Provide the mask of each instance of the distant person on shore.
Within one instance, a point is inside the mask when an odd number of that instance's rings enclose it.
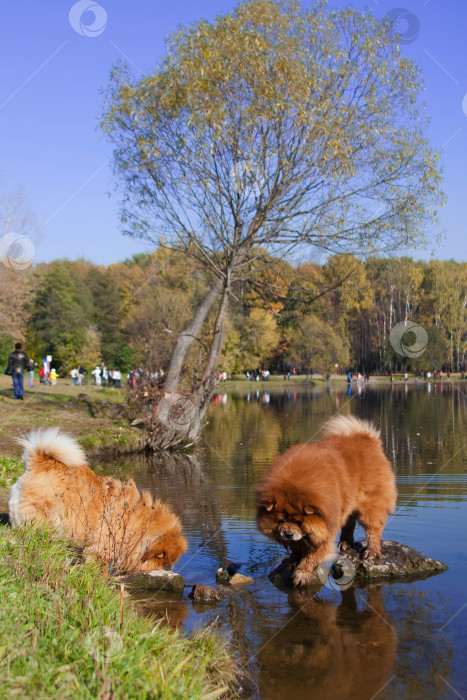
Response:
[[[35,368],[37,366],[37,362],[36,362],[31,358],[29,358],[28,367],[27,367],[29,375],[29,388],[33,388],[33,382],[34,378]]]
[[[101,369],[99,366],[95,366],[97,367],[90,373],[92,374],[94,378],[94,382],[96,386],[101,386]]]
[[[80,364],[79,368],[78,369],[78,373],[79,375],[78,380],[79,385],[84,384],[86,379],[87,370],[83,369],[85,368]]]
[[[22,343],[18,342],[15,346],[15,350],[9,355],[8,367],[9,373],[12,377],[14,393],[14,398],[20,400],[24,400],[24,372],[28,369],[29,363],[29,359],[26,353],[22,349]]]
[[[56,386],[57,381],[57,376],[58,376],[55,368],[52,368],[49,373],[49,378],[52,386]]]

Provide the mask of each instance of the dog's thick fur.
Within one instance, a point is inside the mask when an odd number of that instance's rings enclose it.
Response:
[[[65,537],[84,546],[85,554],[109,563],[119,572],[171,568],[187,547],[186,539],[182,536],[180,521],[166,505],[146,491],[139,493],[133,481],[122,482],[111,477],[99,477],[87,466],[84,452],[73,438],[54,428],[35,431],[25,438],[17,441],[25,447],[23,457],[25,471],[12,488],[9,501],[10,520],[14,526],[34,521],[48,522]]]
[[[397,495],[393,471],[384,454],[378,431],[370,424],[352,417],[336,417],[324,426],[324,437],[320,442],[294,446],[274,461],[270,469],[262,478],[257,489],[257,525],[264,534],[290,549],[295,570],[293,576],[295,585],[305,585],[311,580],[314,569],[334,552],[334,540],[342,527],[339,545],[341,551],[353,545],[354,528],[357,520],[365,529],[368,545],[363,556],[367,558],[380,558],[382,532],[388,516],[395,506]]]

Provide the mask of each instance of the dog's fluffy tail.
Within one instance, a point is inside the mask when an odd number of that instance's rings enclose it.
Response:
[[[46,429],[41,429],[31,432],[25,439],[17,439],[17,442],[25,448],[23,455],[23,459],[26,470],[32,466],[36,456],[40,454],[48,456],[70,467],[79,466],[86,464],[86,457],[80,445],[68,434],[61,432],[59,428],[50,428]]]
[[[380,435],[380,431],[376,429],[374,425],[369,422],[350,416],[336,416],[327,422],[323,427],[323,432],[325,436],[337,435],[344,436],[350,436],[358,434],[364,434],[373,438],[379,439]]]

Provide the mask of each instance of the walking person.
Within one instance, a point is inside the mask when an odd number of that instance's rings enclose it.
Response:
[[[24,388],[23,384],[24,380],[24,372],[28,369],[29,361],[27,354],[22,349],[22,343],[18,342],[15,346],[15,350],[10,354],[8,364],[8,373],[12,375],[14,394],[14,398],[20,400],[24,400]]]

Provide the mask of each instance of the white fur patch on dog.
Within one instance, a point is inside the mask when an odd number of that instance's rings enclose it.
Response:
[[[70,435],[61,432],[59,428],[50,428],[46,429],[41,429],[31,432],[25,439],[17,439],[17,442],[25,448],[23,455],[23,461],[27,470],[29,467],[29,462],[30,458],[38,454],[43,454],[51,457],[70,467],[84,465],[87,463],[85,454],[80,445]]]
[[[370,437],[376,438],[380,438],[380,431],[376,429],[374,425],[369,422],[350,416],[336,416],[327,422],[322,429],[325,436],[335,435],[348,436],[359,434],[366,434]]]
[[[24,520],[21,516],[21,512],[19,506],[21,495],[22,485],[21,483],[24,475],[18,479],[12,487],[10,493],[8,504],[9,512],[10,519],[13,526],[19,526]]]

